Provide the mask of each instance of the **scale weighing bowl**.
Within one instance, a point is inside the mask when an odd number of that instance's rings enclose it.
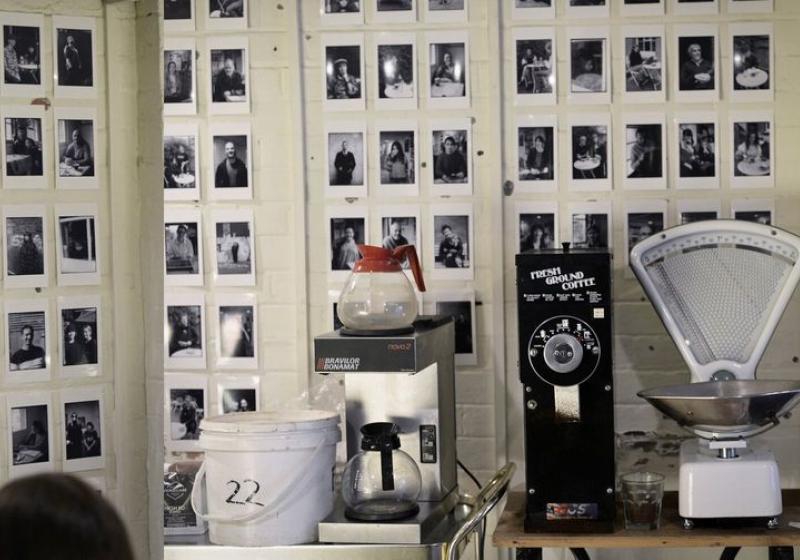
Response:
[[[702,382],[648,389],[638,393],[658,410],[675,420],[681,426],[702,438],[713,440],[731,440],[747,438],[766,431],[778,424],[781,417],[787,417],[792,408],[800,402],[800,382],[790,381],[733,380]]]

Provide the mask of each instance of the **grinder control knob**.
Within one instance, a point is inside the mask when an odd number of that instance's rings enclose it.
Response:
[[[573,371],[581,364],[583,357],[583,346],[572,334],[560,333],[551,337],[544,346],[544,359],[546,364],[552,371],[560,373],[568,373]]]

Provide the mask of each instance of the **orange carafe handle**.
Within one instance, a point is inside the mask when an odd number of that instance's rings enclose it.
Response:
[[[392,256],[402,263],[405,258],[408,258],[415,282],[420,292],[425,292],[426,290],[421,268],[415,248],[413,245],[403,245],[395,249]]]

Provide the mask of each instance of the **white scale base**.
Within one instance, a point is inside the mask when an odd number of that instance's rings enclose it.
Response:
[[[772,452],[765,446],[751,440],[746,447],[736,449],[738,457],[730,459],[719,458],[717,449],[711,449],[707,440],[687,440],[682,444],[680,454],[679,491],[679,515],[685,519],[741,518],[756,517],[772,518],[782,514],[782,503],[779,471]]]

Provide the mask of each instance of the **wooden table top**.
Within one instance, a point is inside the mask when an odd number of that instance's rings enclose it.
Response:
[[[676,492],[665,492],[660,529],[650,531],[625,531],[620,505],[618,512],[615,532],[602,534],[586,533],[524,533],[523,526],[525,495],[521,492],[511,492],[493,537],[493,545],[504,548],[642,548],[665,547],[771,547],[800,545],[800,528],[789,527],[788,522],[800,522],[800,490],[783,490],[784,507],[779,529],[753,528],[724,530],[720,529],[696,528],[689,530],[683,530],[678,513]]]

